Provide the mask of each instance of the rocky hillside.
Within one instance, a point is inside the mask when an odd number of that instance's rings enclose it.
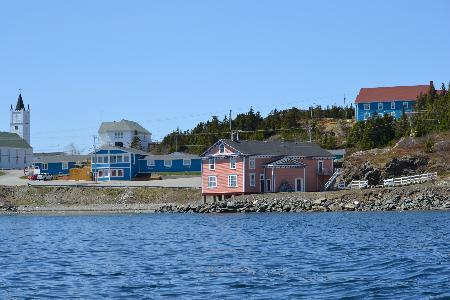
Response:
[[[450,132],[434,134],[418,138],[411,137],[403,138],[392,147],[355,152],[347,157],[342,167],[342,174],[341,178],[348,184],[351,180],[368,180],[370,185],[376,185],[381,184],[383,179],[419,174],[429,172],[437,172],[440,177],[446,179],[450,174]]]

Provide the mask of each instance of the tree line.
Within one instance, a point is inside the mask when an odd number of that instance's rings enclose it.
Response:
[[[213,116],[210,120],[198,123],[195,127],[189,130],[181,131],[178,129],[165,136],[160,144],[153,151],[157,153],[165,153],[177,151],[200,154],[219,139],[231,138],[230,126],[232,131],[239,131],[239,139],[256,140],[266,140],[276,135],[279,138],[288,141],[296,140],[303,141],[308,140],[309,136],[309,126],[314,140],[318,140],[322,144],[323,141],[327,146],[332,146],[336,144],[332,136],[329,134],[324,135],[317,124],[317,121],[325,118],[342,119],[352,119],[354,116],[354,109],[352,105],[344,107],[334,105],[325,107],[319,105],[305,109],[293,108],[281,110],[274,109],[265,117],[251,107],[247,113],[240,113],[230,120],[226,115],[221,119],[217,116]]]

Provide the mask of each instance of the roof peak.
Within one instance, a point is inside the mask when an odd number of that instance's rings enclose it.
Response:
[[[15,111],[16,110],[17,111],[24,110],[25,108],[25,107],[21,93],[20,92],[18,98],[17,102]]]

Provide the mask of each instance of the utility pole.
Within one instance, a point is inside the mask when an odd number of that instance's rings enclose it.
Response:
[[[177,131],[175,135],[175,145],[176,143],[175,148],[175,152],[178,152],[178,141],[179,127],[177,127]]]
[[[98,181],[97,174],[98,176],[97,166],[98,160],[97,156],[96,141],[96,135],[93,135],[94,145],[94,156],[95,168],[95,172],[93,172],[94,180],[95,178],[95,183],[99,182]],[[91,165],[91,170],[93,169]]]
[[[229,115],[229,127],[231,140],[233,140],[232,124],[232,120],[231,119],[232,115],[232,111],[230,108]]]
[[[344,104],[345,116],[345,120],[347,120],[347,112],[346,101],[346,97],[344,93]]]

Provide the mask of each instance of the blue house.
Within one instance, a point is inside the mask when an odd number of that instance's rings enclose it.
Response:
[[[139,172],[139,160],[142,160],[147,154],[146,152],[130,148],[125,148],[113,146],[103,146],[91,155],[91,160],[92,172],[96,178],[100,181],[123,180],[130,180],[136,176]]]
[[[69,170],[73,168],[80,167],[88,163],[90,159],[90,155],[64,155],[66,154],[47,155],[44,153],[42,153],[37,156],[34,156],[32,164],[35,169],[39,169],[43,173],[47,173],[53,175],[65,175],[69,174]]]
[[[91,155],[92,165],[92,173],[96,176],[99,181],[124,180],[131,180],[139,174],[148,174],[157,173],[161,174],[169,172],[201,172],[201,161],[199,157],[194,155],[181,153],[176,153],[165,155],[153,155],[136,149],[113,146],[103,146]]]
[[[357,121],[363,121],[373,117],[389,115],[397,119],[401,118],[404,113],[408,113],[414,111],[415,102],[418,96],[428,93],[430,86],[428,85],[418,85],[416,86],[404,86],[388,87],[366,88],[361,89],[355,101],[355,115]]]
[[[163,174],[168,172],[185,173],[201,172],[201,160],[199,156],[190,154],[176,152],[171,154],[165,155],[148,155],[143,159],[139,161],[139,167],[140,173],[154,173]]]

